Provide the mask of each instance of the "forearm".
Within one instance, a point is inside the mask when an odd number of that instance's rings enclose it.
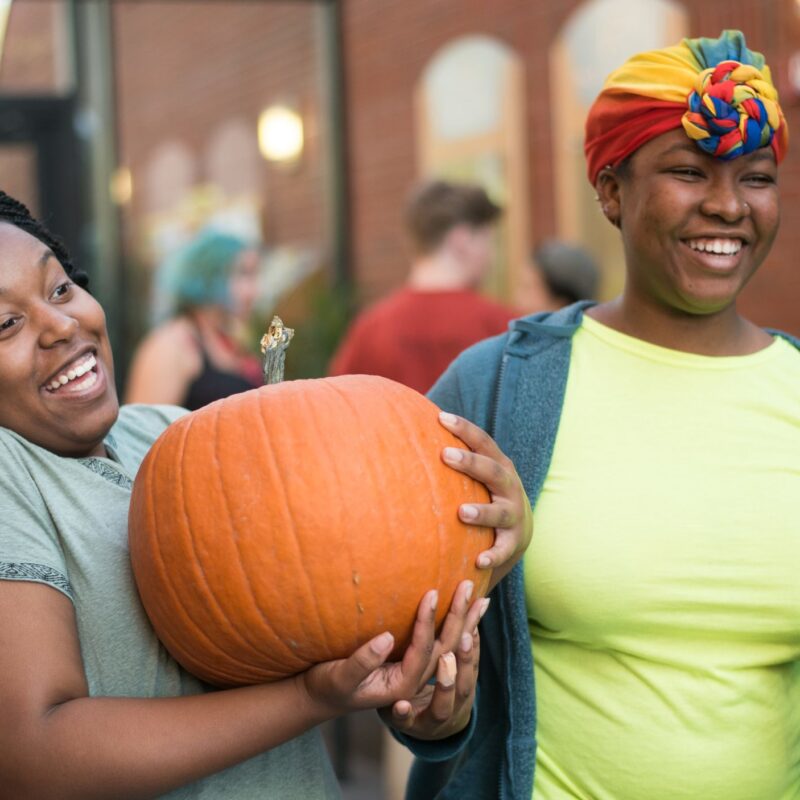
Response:
[[[46,715],[19,732],[14,741],[3,745],[3,783],[14,798],[50,798],[90,800],[105,798],[123,800],[155,797],[245,760],[293,738],[330,717],[329,713],[311,703],[297,679],[289,679],[272,684],[176,698],[139,699],[119,698],[78,698],[53,707]]]

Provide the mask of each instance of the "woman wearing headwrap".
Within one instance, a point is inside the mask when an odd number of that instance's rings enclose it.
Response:
[[[536,800],[787,800],[800,796],[800,412],[800,341],[761,329],[737,313],[737,296],[768,254],[779,224],[777,169],[787,146],[787,128],[764,59],[748,49],[740,32],[726,32],[718,39],[684,40],[680,45],[635,56],[609,77],[587,120],[586,156],[603,214],[621,231],[627,266],[623,294],[606,304],[582,302],[556,312],[517,320],[508,335],[480,343],[459,357],[429,393],[440,406],[484,426],[513,459],[534,507],[535,533],[523,561],[498,587],[482,625],[479,686],[471,727],[444,752],[440,744],[418,749],[409,789],[410,798]]]

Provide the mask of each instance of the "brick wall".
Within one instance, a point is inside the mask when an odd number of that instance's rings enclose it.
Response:
[[[51,92],[62,87],[65,81],[63,56],[67,46],[66,30],[64,26],[64,7],[59,5],[59,0],[41,0],[36,3],[13,3],[9,14],[0,67],[0,91],[12,93],[36,93]]]
[[[490,4],[479,0],[380,0],[347,0],[343,5],[343,20],[350,169],[349,174],[351,195],[353,271],[364,299],[375,297],[401,282],[407,271],[409,252],[401,221],[401,209],[408,190],[416,175],[415,135],[412,94],[421,73],[438,49],[457,36],[478,33],[495,36],[514,48],[523,60],[528,76],[546,75],[548,30],[555,27],[553,20],[560,3],[523,0],[496,0]],[[532,233],[554,226],[548,163],[531,159],[531,173],[546,190],[531,192],[531,219],[538,221]],[[531,102],[528,121],[531,152],[549,147],[549,131],[542,127]],[[535,81],[537,96],[549,92],[546,83]]]
[[[137,180],[155,149],[165,141],[177,140],[199,158],[208,144],[209,133],[227,119],[246,119],[255,135],[258,113],[270,103],[286,98],[295,104],[304,117],[306,141],[302,161],[292,170],[276,168],[259,159],[256,166],[264,210],[263,223],[268,242],[274,244],[317,244],[323,237],[322,149],[318,71],[317,10],[312,2],[246,2],[231,0],[224,2],[164,2],[114,3],[113,23],[120,162],[133,170],[134,195],[126,217],[128,234],[134,233],[144,214],[142,194],[136,192]],[[198,182],[208,177],[198,173]]]
[[[403,198],[415,174],[414,127],[412,92],[424,67],[442,45],[461,35],[480,33],[497,37],[515,50],[525,64],[528,105],[528,135],[531,193],[530,224],[533,241],[555,233],[552,139],[546,111],[549,100],[548,50],[572,12],[580,4],[575,0],[493,0],[492,4],[477,0],[344,0],[343,15],[352,209],[353,261],[352,270],[365,300],[374,298],[400,283],[406,274],[409,252],[400,221]],[[781,168],[783,225],[770,258],[742,296],[742,309],[754,319],[800,333],[800,271],[794,262],[800,248],[800,145],[796,145]],[[685,0],[690,20],[690,35],[716,35],[724,28],[742,28],[752,48],[765,52],[781,88],[788,54],[800,45],[799,23],[793,0]],[[791,130],[800,132],[800,100],[785,89],[783,99]]]

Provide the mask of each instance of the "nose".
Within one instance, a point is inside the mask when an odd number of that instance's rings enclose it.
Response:
[[[40,332],[39,341],[42,347],[49,348],[71,340],[80,326],[80,324],[76,318],[67,313],[61,308],[47,304],[42,307],[37,315]]]
[[[745,200],[739,187],[726,176],[710,183],[708,191],[701,204],[701,209],[704,214],[717,218],[729,223],[736,223],[748,214],[751,209]]]

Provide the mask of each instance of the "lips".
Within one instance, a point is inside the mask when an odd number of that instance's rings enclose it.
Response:
[[[744,236],[732,235],[720,236],[706,235],[681,239],[681,243],[690,251],[693,263],[702,270],[712,273],[731,273],[738,269],[741,263],[745,249],[750,245]]]

